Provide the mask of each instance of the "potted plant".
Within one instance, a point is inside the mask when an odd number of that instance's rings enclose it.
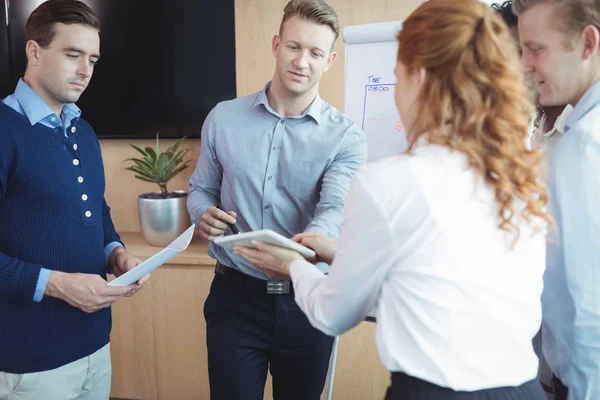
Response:
[[[158,133],[156,139],[156,148],[147,147],[143,149],[132,144],[129,145],[141,154],[142,158],[130,158],[123,161],[132,161],[133,164],[125,169],[134,172],[137,179],[157,184],[161,190],[159,191],[141,194],[138,198],[138,205],[139,219],[142,236],[150,245],[163,247],[167,245],[189,227],[190,219],[187,210],[187,192],[179,190],[175,191],[168,191],[167,184],[172,178],[187,168],[190,160],[184,161],[183,158],[190,149],[178,150],[185,137],[179,139],[164,152],[161,152]]]

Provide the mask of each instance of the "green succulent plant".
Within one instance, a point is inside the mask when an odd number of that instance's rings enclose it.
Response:
[[[144,157],[138,158],[130,158],[123,161],[126,162],[131,160],[134,164],[124,169],[134,172],[137,179],[148,182],[157,184],[160,188],[161,194],[164,199],[168,197],[167,183],[174,177],[188,167],[190,160],[184,161],[183,159],[189,149],[178,150],[181,143],[186,137],[180,138],[164,152],[161,152],[159,140],[159,136],[157,133],[156,140],[156,148],[147,147],[143,149],[132,144],[129,145],[139,152]]]

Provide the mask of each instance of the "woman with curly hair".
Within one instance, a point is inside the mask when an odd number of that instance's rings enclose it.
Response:
[[[530,400],[545,399],[536,378],[538,361],[531,345],[542,319],[540,301],[545,260],[545,233],[552,221],[546,210],[547,196],[538,176],[539,154],[526,148],[528,121],[534,107],[529,101],[514,42],[507,28],[494,11],[475,0],[430,0],[421,5],[405,22],[398,36],[399,48],[396,71],[396,104],[407,130],[408,152],[366,165],[354,178],[346,204],[339,243],[316,233],[300,233],[295,240],[315,250],[319,260],[333,263],[327,276],[296,252],[259,242],[256,249],[238,247],[234,250],[266,273],[290,275],[297,303],[315,327],[330,335],[338,335],[359,324],[367,315],[377,315],[377,345],[383,365],[393,373],[386,399],[517,399]]]

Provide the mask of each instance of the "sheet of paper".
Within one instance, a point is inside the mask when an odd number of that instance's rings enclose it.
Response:
[[[151,272],[172,258],[186,249],[189,245],[193,236],[195,225],[191,225],[188,229],[172,242],[168,246],[133,269],[108,283],[109,286],[126,286],[135,282],[142,278],[145,275]]]

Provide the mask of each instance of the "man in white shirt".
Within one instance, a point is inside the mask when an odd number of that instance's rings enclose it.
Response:
[[[553,106],[543,107],[541,118],[537,123],[537,127],[533,128],[533,121],[531,135],[529,139],[530,148],[544,150],[544,159],[540,166],[540,175],[545,183],[549,184],[550,180],[549,178],[551,161],[553,152],[558,142],[564,135],[565,123],[573,108],[571,105]],[[552,385],[552,372],[542,354],[542,333],[540,328],[540,332],[534,337],[533,341],[534,349],[540,360],[539,374],[539,378],[544,390],[547,394],[549,400],[554,400],[554,389]],[[531,90],[536,91],[533,83],[528,79]],[[515,26],[516,37],[518,41],[518,30]],[[514,19],[518,25],[518,19],[515,15]],[[510,6],[512,10],[512,1]],[[507,14],[505,10],[503,14]]]
[[[544,355],[554,374],[553,385],[557,388],[556,399],[585,400],[600,400],[600,273],[598,251],[600,247],[600,217],[598,211],[600,200],[600,97],[600,12],[600,0],[514,0],[514,8],[519,17],[520,38],[523,48],[523,65],[537,85],[540,93],[540,104],[545,107],[567,104],[576,106],[565,122],[564,136],[554,149],[550,174],[550,187],[551,205],[557,227],[548,243],[544,293],[542,297],[544,316]]]
[[[540,167],[541,169],[540,174],[545,183],[549,185],[550,179],[550,168],[553,152],[560,139],[564,136],[565,130],[565,124],[573,109],[571,105],[565,106],[553,106],[544,108],[538,127],[534,129],[530,138],[530,144],[532,149],[544,149],[544,159]],[[539,379],[550,400],[555,400],[554,396],[555,392],[552,382],[552,372],[542,354],[542,335],[541,331],[533,340],[535,352],[539,356],[540,360]]]

